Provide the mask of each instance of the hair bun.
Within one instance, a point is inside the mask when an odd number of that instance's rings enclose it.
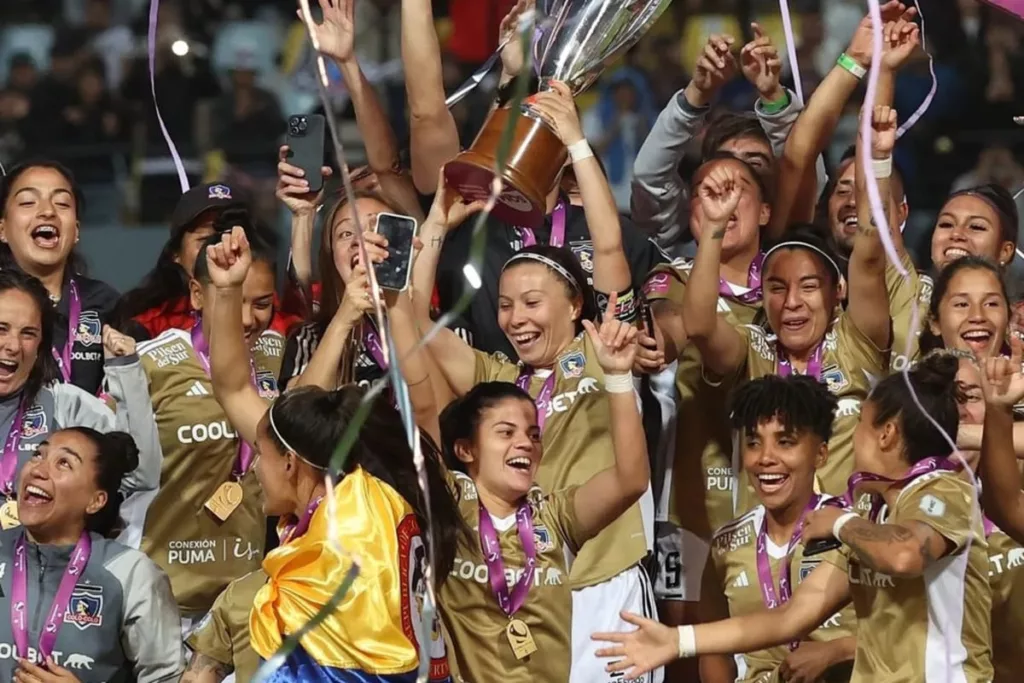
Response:
[[[117,458],[116,466],[120,473],[120,478],[138,468],[140,462],[138,448],[133,437],[125,432],[116,431],[105,434],[103,438],[109,446],[109,452]]]
[[[952,391],[956,389],[956,377],[959,370],[959,358],[953,354],[937,351],[929,354],[920,360],[911,372],[913,383],[928,391],[938,393],[946,391]]]

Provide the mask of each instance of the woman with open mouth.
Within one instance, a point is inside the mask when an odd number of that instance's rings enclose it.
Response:
[[[0,660],[0,678],[19,683],[50,681],[89,683],[124,680],[154,683],[176,680],[182,669],[182,648],[177,638],[178,614],[166,575],[143,554],[113,540],[122,524],[119,515],[123,479],[139,467],[139,452],[131,436],[122,432],[102,433],[87,427],[74,427],[52,431],[21,468],[18,483],[23,526],[0,530],[0,557],[7,569],[0,579],[10,618],[0,619],[0,641],[13,654]]]
[[[808,513],[821,507],[829,498],[814,492],[814,470],[826,461],[837,400],[823,384],[807,376],[778,377],[771,375],[741,384],[731,396],[731,423],[740,440],[740,456],[759,503],[753,510],[719,528],[712,539],[710,564],[701,586],[700,623],[769,610],[789,600],[793,591],[821,561],[839,563],[836,550],[820,557],[805,558],[802,525]],[[702,683],[755,682],[778,676],[783,680],[847,682],[856,644],[854,611],[848,607],[832,616],[811,634],[786,645],[743,654],[743,672],[739,677],[734,659],[717,654],[700,657]]]
[[[603,374],[593,342],[584,331],[583,321],[597,321],[598,313],[594,294],[576,256],[567,248],[536,244],[522,249],[505,262],[498,284],[498,324],[521,360],[514,364],[501,353],[489,354],[476,350],[450,329],[442,328],[426,342],[431,356],[455,396],[463,396],[481,382],[497,381],[514,382],[534,398],[546,456],[536,472],[536,482],[546,491],[557,491],[583,483],[616,463],[609,418],[609,395],[603,387]],[[573,562],[567,582],[572,591],[572,611],[580,616],[572,621],[571,683],[603,683],[610,678],[596,663],[586,630],[600,622],[612,630],[620,624],[616,613],[625,608],[654,613],[653,587],[641,562],[653,546],[653,498],[649,492],[584,546]],[[573,164],[584,202],[594,246],[594,289],[607,293],[627,292],[614,310],[622,319],[635,315],[636,298],[632,298],[631,281],[613,200],[595,157],[577,149]],[[447,235],[483,206],[482,202],[467,203],[441,181],[430,213],[419,232],[424,246],[413,267],[413,304],[417,324],[423,334],[433,326],[428,310],[441,250]],[[573,105],[568,95],[541,93],[550,111],[566,118]],[[464,270],[468,288],[480,283],[477,267],[471,261]],[[660,683],[663,673],[655,671],[650,683]]]
[[[756,191],[745,176],[733,168],[721,167],[711,170],[697,190],[707,221],[683,302],[683,313],[688,333],[700,351],[706,381],[749,379],[775,374],[786,376],[803,373],[825,383],[839,401],[827,460],[818,471],[822,492],[840,496],[853,469],[853,436],[863,402],[867,397],[873,378],[884,376],[888,368],[891,323],[885,280],[886,258],[873,231],[867,202],[860,203],[862,230],[858,232],[849,266],[849,305],[845,310],[839,307],[840,270],[828,242],[814,230],[797,226],[765,251],[762,280],[764,308],[772,336],[757,326],[736,326],[717,312],[721,255],[730,220],[745,196]],[[738,511],[753,508],[750,487],[740,487]],[[883,197],[887,196],[887,181],[881,180]]]
[[[109,321],[119,294],[106,283],[86,277],[84,263],[73,250],[79,239],[78,216],[83,197],[69,170],[57,162],[40,160],[11,168],[0,182],[0,262],[5,267],[13,264],[41,281],[56,309],[56,315],[52,317],[53,355],[57,362],[59,379],[77,386],[92,394],[98,394],[104,377],[103,328]]]
[[[56,430],[73,427],[88,427],[101,431],[120,430],[130,432],[141,448],[140,465],[124,479],[127,492],[149,491],[159,485],[159,443],[153,422],[152,408],[146,396],[145,378],[132,340],[108,327],[104,327],[102,344],[106,358],[105,372],[116,413],[101,399],[72,384],[55,382],[58,372],[56,361],[51,353],[56,312],[44,287],[39,280],[16,269],[0,269],[0,431],[5,444],[0,465],[0,495],[5,499],[0,505],[0,528],[10,528],[18,525],[19,504],[15,482],[16,473],[45,439]]]
[[[486,681],[499,669],[507,682],[561,682],[570,680],[572,618],[587,622],[590,612],[573,612],[568,557],[577,556],[590,540],[627,510],[648,490],[649,463],[641,418],[635,398],[631,374],[636,350],[637,329],[614,318],[615,301],[612,297],[599,331],[589,320],[584,323],[601,368],[609,406],[608,420],[615,457],[613,465],[582,483],[548,493],[536,485],[536,475],[543,462],[541,418],[530,394],[509,381],[483,381],[445,408],[440,417],[441,437],[449,471],[449,484],[456,493],[465,527],[458,538],[455,566],[439,591],[441,612],[452,647],[452,664],[456,680]],[[406,296],[392,310],[394,340],[403,359],[402,368],[410,383],[416,415],[428,415],[424,428],[433,432],[438,418],[416,396],[424,396],[421,379],[432,374],[423,364],[428,354],[409,353],[419,341]],[[425,402],[434,399],[428,391]]]
[[[421,651],[431,653],[431,680],[449,680],[444,641],[437,626],[426,625],[436,636],[426,643],[420,640],[422,584],[432,555],[434,576],[443,581],[454,565],[456,535],[460,521],[455,501],[445,485],[437,454],[424,453],[430,508],[420,488],[410,446],[400,416],[387,397],[377,396],[361,424],[347,461],[337,463],[339,480],[327,488],[334,452],[361,410],[366,391],[351,384],[334,391],[304,386],[288,392],[267,407],[237,360],[246,351],[240,323],[245,280],[252,258],[244,233],[238,228],[209,250],[206,260],[215,290],[211,334],[211,362],[214,391],[237,432],[256,447],[255,473],[261,485],[264,514],[282,517],[281,546],[269,553],[262,564],[270,580],[257,594],[250,622],[252,647],[263,660],[271,659],[287,637],[305,629],[311,616],[323,609],[355,569],[360,569],[350,589],[319,625],[301,637],[300,644],[266,680],[274,682],[357,680],[376,683],[414,683]]]
[[[610,660],[609,668],[632,677],[679,657],[737,653],[784,645],[815,629],[852,601],[857,616],[856,647],[851,683],[921,683],[948,680],[981,683],[992,680],[990,570],[981,515],[977,511],[976,492],[952,456],[959,415],[958,358],[933,354],[921,360],[907,375],[892,374],[877,385],[864,405],[856,435],[856,470],[848,497],[857,489],[876,496],[870,511],[852,512],[828,505],[806,514],[802,535],[805,542],[828,538],[841,543],[842,551],[825,557],[793,591],[791,598],[774,608],[716,622],[674,629],[634,615],[623,615],[639,629],[631,633],[598,633],[593,638],[610,644],[599,653]]]
[[[141,549],[168,573],[181,614],[184,633],[208,611],[216,598],[231,581],[259,568],[264,553],[268,522],[262,510],[261,492],[253,470],[253,442],[240,435],[214,394],[211,377],[210,339],[213,325],[209,312],[215,292],[206,257],[208,250],[221,242],[218,234],[200,245],[190,284],[190,309],[196,312],[189,329],[172,328],[138,346],[155,422],[159,435],[160,486],[132,502],[129,534],[123,540]],[[243,348],[233,360],[265,403],[279,396],[276,381],[284,345],[282,336],[270,328],[274,313],[276,252],[265,243],[254,242],[250,257],[252,263],[240,287],[242,301],[237,333],[242,337]]]

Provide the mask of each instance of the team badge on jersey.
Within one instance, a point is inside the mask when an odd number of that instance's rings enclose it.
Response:
[[[659,272],[650,276],[644,284],[643,289],[644,294],[649,295],[660,295],[667,294],[669,290],[671,276],[667,273]]]
[[[594,269],[593,252],[593,246],[589,241],[571,245],[571,250],[578,260],[583,270],[588,273],[593,273]]]
[[[94,311],[83,311],[80,315],[75,333],[75,341],[87,346],[102,343],[102,326],[98,314]]]
[[[822,379],[826,384],[830,392],[834,394],[838,394],[849,385],[849,381],[838,365],[832,365],[825,368],[822,372]]]
[[[585,368],[586,360],[582,352],[577,350],[569,353],[559,359],[559,367],[561,368],[563,375],[566,379],[577,378],[582,376]]]
[[[91,626],[102,626],[103,590],[101,586],[83,585],[79,584],[75,586],[72,596],[64,616],[64,623],[72,623],[82,631]]]
[[[921,511],[927,515],[933,517],[940,517],[944,514],[946,506],[943,501],[931,494],[926,494],[921,500],[919,506]]]
[[[537,553],[542,553],[550,551],[554,549],[554,541],[548,529],[543,525],[538,525],[534,527],[534,539]]]
[[[227,200],[232,198],[231,190],[227,185],[211,185],[208,194],[208,199],[216,199]]]
[[[268,399],[273,399],[279,395],[276,379],[272,373],[267,371],[258,371],[256,375],[256,384],[258,392],[261,398]]]
[[[802,560],[799,567],[798,580],[801,584],[814,570],[821,562],[821,560]]]
[[[49,432],[46,414],[41,406],[34,406],[24,413],[22,424],[22,438],[29,439]]]

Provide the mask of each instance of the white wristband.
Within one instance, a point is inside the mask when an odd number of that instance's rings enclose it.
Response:
[[[695,629],[693,625],[678,626],[679,643],[678,641],[678,655],[680,659],[684,659],[694,657],[697,653],[695,639]]]
[[[593,157],[594,154],[587,140],[583,139],[567,147],[568,153],[573,163],[577,163],[583,160]]]
[[[847,512],[836,519],[833,526],[832,533],[833,537],[840,541],[840,532],[844,525],[851,521],[851,520],[859,518],[859,514],[852,512]]]
[[[893,162],[891,156],[884,159],[878,159],[872,160],[872,164],[873,174],[876,179],[882,179],[889,178],[892,174]]]
[[[621,374],[605,374],[605,390],[609,393],[628,393],[634,391],[633,376],[629,373]]]

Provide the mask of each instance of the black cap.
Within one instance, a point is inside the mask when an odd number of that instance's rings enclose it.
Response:
[[[243,208],[247,207],[247,202],[240,192],[225,183],[210,183],[195,186],[181,196],[172,214],[170,227],[172,233],[184,230],[192,224],[200,214],[211,209]]]

